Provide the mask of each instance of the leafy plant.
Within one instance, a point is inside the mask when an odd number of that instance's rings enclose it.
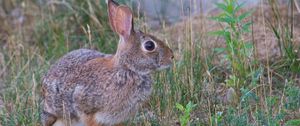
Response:
[[[224,3],[216,3],[217,7],[223,11],[219,15],[212,18],[214,20],[223,24],[224,24],[224,28],[222,30],[211,32],[212,35],[220,36],[224,38],[226,43],[226,48],[220,48],[214,49],[218,52],[221,53],[225,52],[225,57],[224,55],[225,60],[229,62],[229,68],[233,75],[230,78],[227,82],[230,82],[230,86],[236,87],[237,90],[242,86],[244,86],[240,84],[245,84],[252,64],[250,61],[252,57],[253,47],[252,43],[247,43],[243,40],[242,35],[250,31],[249,27],[250,27],[251,23],[250,21],[246,22],[245,19],[251,15],[253,11],[248,11],[238,15],[238,13],[244,4],[240,4],[235,0],[224,0]]]
[[[292,110],[296,110],[300,108],[300,88],[298,87],[292,86],[288,86],[286,91],[285,93],[287,96],[287,102],[285,104],[286,109]]]
[[[176,103],[176,108],[180,110],[183,114],[182,115],[181,114],[179,118],[181,126],[185,126],[189,125],[191,119],[190,115],[191,117],[191,113],[194,107],[196,107],[196,104],[194,104],[190,101],[185,107],[182,105],[178,103]]]
[[[222,123],[223,119],[223,114],[224,116],[223,112],[218,112],[214,115],[213,115],[211,123],[213,123],[211,124],[215,126],[216,125],[225,125]]]
[[[285,123],[286,126],[299,126],[300,124],[300,119],[293,119],[295,120],[290,120]]]

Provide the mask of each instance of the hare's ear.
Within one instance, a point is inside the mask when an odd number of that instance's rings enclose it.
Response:
[[[108,12],[109,22],[111,27],[114,32],[116,32],[115,28],[114,24],[115,25],[114,21],[115,22],[114,18],[115,19],[117,13],[117,9],[119,5],[119,4],[112,0],[107,0],[106,3],[107,1],[108,8]]]
[[[120,35],[120,36],[125,37],[125,38],[130,36],[133,30],[133,16],[132,12],[130,8],[126,6],[120,5],[112,0],[109,0],[107,1],[108,7],[109,20],[112,30]]]
[[[117,13],[115,18],[113,19],[114,21],[115,31],[120,35],[125,38],[130,36],[132,34],[133,30],[133,16],[132,12],[130,8],[126,6],[119,6],[117,9]]]

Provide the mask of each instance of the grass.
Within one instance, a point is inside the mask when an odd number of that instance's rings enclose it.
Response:
[[[209,29],[202,29],[202,32],[197,32],[193,23],[193,17],[187,17],[181,36],[177,36],[181,40],[174,42],[170,40],[167,28],[163,27],[160,35],[174,50],[176,54],[176,60],[173,67],[169,70],[163,71],[153,75],[154,87],[151,98],[143,107],[133,120],[129,121],[127,125],[171,125],[186,124],[194,126],[203,125],[221,126],[226,125],[242,126],[249,125],[283,125],[294,126],[299,125],[300,111],[300,69],[299,52],[294,51],[300,49],[295,43],[300,42],[296,39],[297,17],[293,1],[290,1],[287,8],[289,17],[284,17],[280,12],[279,4],[275,0],[270,0],[258,6],[263,13],[265,5],[272,8],[271,14],[276,20],[262,18],[265,23],[264,29],[270,29],[274,37],[280,48],[281,57],[274,61],[268,58],[261,60],[255,55],[258,50],[256,46],[247,46],[248,43],[254,43],[252,38],[249,42],[244,39],[248,34],[257,35],[251,32],[254,26],[246,21],[255,22],[249,11],[245,12],[249,17],[237,22],[223,22],[217,21],[228,34],[232,37],[218,40],[218,42],[227,42],[225,48],[216,48],[209,52],[202,46],[210,41],[200,38],[213,31]],[[71,50],[79,48],[93,48],[105,53],[112,53],[116,50],[117,36],[110,30],[107,20],[105,1],[87,1],[83,0],[58,2],[50,2],[42,4],[37,1],[4,0],[0,6],[5,15],[0,16],[0,87],[4,86],[0,91],[0,125],[7,126],[33,126],[40,125],[40,79],[50,66],[60,57]],[[219,4],[220,13],[228,14],[229,18],[235,19],[242,14],[244,6],[233,13],[221,7],[239,6],[234,0],[224,0],[223,5]],[[152,31],[144,21],[144,16],[136,19],[139,25],[145,30]],[[196,105],[188,112],[180,110],[176,106],[188,107],[192,103]],[[213,62],[220,54],[226,57],[221,59],[223,62]],[[238,28],[246,24],[249,28],[249,33],[244,28],[240,32]],[[14,18],[11,14],[12,10],[16,13],[24,13]],[[23,16],[27,17],[24,23],[19,20]],[[217,55],[215,51],[222,52]],[[131,4],[123,1],[122,3]]]

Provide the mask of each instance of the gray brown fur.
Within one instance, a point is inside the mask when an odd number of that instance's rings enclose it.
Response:
[[[68,53],[51,66],[48,72],[44,77],[42,81],[42,124],[45,126],[50,126],[54,124],[59,120],[63,120],[64,125],[73,125],[73,122],[82,122],[82,124],[88,126],[115,125],[123,122],[134,116],[141,104],[150,97],[152,86],[152,82],[150,74],[154,71],[168,67],[172,64],[173,52],[160,40],[152,36],[139,31],[135,32],[131,24],[132,12],[125,6],[120,6],[111,0],[108,0],[108,6],[113,10],[108,12],[112,15],[121,13],[121,16],[114,16],[110,17],[110,22],[114,31],[120,35],[120,40],[116,54],[112,55],[103,54],[94,50],[84,49],[79,49]],[[156,43],[156,47],[154,51],[147,51],[143,50],[143,42],[152,41]]]

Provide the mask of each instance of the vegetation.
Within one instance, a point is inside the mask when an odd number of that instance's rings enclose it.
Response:
[[[204,29],[200,32],[195,32],[193,21],[193,17],[186,17],[184,31],[179,37],[183,39],[174,42],[169,39],[168,27],[176,27],[176,25],[167,26],[155,31],[145,23],[145,16],[136,17],[137,25],[145,31],[155,32],[169,44],[176,54],[176,59],[172,68],[153,75],[155,81],[151,98],[142,108],[135,118],[129,121],[127,125],[189,125],[193,126],[204,125],[220,126],[227,125],[239,126],[258,125],[279,125],[296,126],[300,124],[300,66],[299,53],[300,47],[296,45],[299,41],[295,35],[299,26],[296,21],[300,20],[295,13],[299,13],[296,8],[298,5],[295,0],[288,1],[285,9],[289,16],[285,18],[281,13],[282,9],[276,0],[263,1],[257,8],[270,7],[273,20],[260,16],[265,24],[264,28],[271,30],[273,36],[269,36],[278,43],[281,56],[275,60],[267,58],[261,60],[257,55],[257,47],[254,43],[254,39],[245,39],[249,34],[253,38],[258,34],[253,33],[254,21],[252,14],[259,10],[250,9],[234,0],[225,0],[215,5],[221,12],[211,14],[210,21],[215,21],[222,28],[217,30]],[[109,29],[105,0],[79,0],[49,1],[45,3],[34,0],[5,0],[0,2],[0,125],[7,126],[33,126],[40,125],[40,94],[41,78],[47,70],[59,57],[72,50],[79,48],[87,48],[96,49],[105,53],[114,53],[118,37]],[[211,42],[201,38],[208,33],[217,38],[219,43],[225,42],[224,47],[216,47],[204,55],[205,50],[202,44]],[[124,4],[131,4],[131,3],[120,0]]]
[[[178,103],[176,104],[176,108],[180,110],[180,111],[184,114],[179,117],[180,125],[185,126],[190,124],[191,118],[191,113],[194,107],[196,107],[196,104],[194,104],[191,102],[189,102],[185,107],[182,105]]]

